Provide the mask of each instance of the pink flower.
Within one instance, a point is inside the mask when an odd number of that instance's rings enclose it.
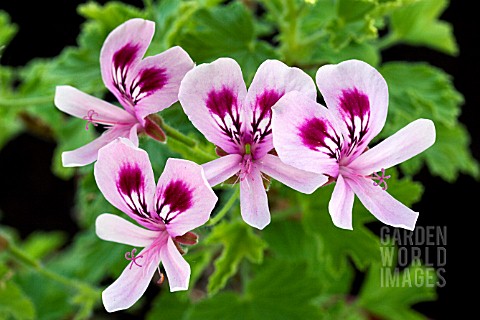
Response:
[[[104,306],[110,312],[129,308],[142,296],[161,261],[165,269],[171,291],[184,290],[188,289],[190,267],[179,251],[178,243],[195,244],[196,236],[189,231],[204,224],[208,220],[217,200],[205,177],[201,166],[187,160],[169,159],[161,176],[155,186],[153,171],[147,153],[137,148],[128,139],[120,138],[104,147],[99,152],[94,171],[98,187],[109,202],[145,228],[139,227],[115,215],[103,214],[96,219],[96,233],[101,239],[144,248],[138,255],[135,248],[124,256],[131,261],[117,280],[104,291],[102,295]]]
[[[95,126],[101,124],[109,127],[101,136],[90,143],[73,151],[63,152],[62,157],[63,165],[68,167],[86,165],[95,161],[99,149],[118,137],[128,137],[134,144],[138,145],[137,133],[153,127],[153,131],[161,130],[156,124],[146,117],[167,108],[178,100],[178,91],[180,83],[187,71],[195,65],[186,52],[179,47],[174,47],[160,54],[142,59],[153,37],[155,26],[154,22],[141,19],[131,19],[113,30],[106,39],[100,54],[100,61],[102,77],[106,86],[117,98],[123,109],[97,98],[84,93],[70,86],[58,86],[55,95],[55,105],[61,110],[73,116],[85,119],[87,130],[90,123]]]
[[[209,64],[203,64],[188,72],[180,86],[179,99],[187,115],[196,128],[211,142],[219,147],[223,156],[203,165],[207,179],[212,186],[216,185],[235,175],[240,182],[240,194],[241,214],[246,223],[262,230],[270,221],[270,216],[267,197],[263,182],[262,174],[268,175],[301,192],[310,193],[328,180],[325,176],[314,174],[285,165],[277,156],[271,153],[273,148],[271,129],[271,108],[284,94],[293,90],[297,90],[314,99],[316,94],[316,88],[311,78],[300,69],[288,67],[279,61],[271,60],[264,62],[259,68],[247,93],[240,66],[233,60],[228,58],[221,58]]]
[[[273,138],[275,147],[282,161],[299,169],[327,175],[337,181],[329,205],[329,211],[335,226],[346,229],[352,229],[352,208],[355,194],[369,211],[383,223],[412,230],[419,215],[395,199],[386,192],[387,188],[385,170],[418,154],[432,145],[435,140],[435,129],[432,121],[425,119],[416,120],[382,142],[368,150],[368,144],[382,129],[386,119],[388,107],[388,89],[385,80],[374,68],[363,62],[355,60],[349,60],[336,65],[327,65],[320,68],[316,76],[317,85],[325,100],[328,109],[317,103],[312,97],[300,92],[292,92],[284,96],[273,109]]]

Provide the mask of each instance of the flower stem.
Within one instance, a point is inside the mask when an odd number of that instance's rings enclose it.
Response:
[[[185,135],[179,131],[170,126],[165,123],[162,123],[161,127],[167,135],[167,145],[169,145],[173,151],[179,152],[181,154],[185,157],[191,160],[197,160],[203,163],[208,162],[215,159],[215,156],[202,150],[199,145],[197,141]]]
[[[21,98],[17,99],[1,99],[0,97],[0,107],[25,107],[31,105],[37,105],[46,103],[51,102],[53,105],[53,97],[51,96],[42,96],[38,97]]]
[[[207,226],[212,226],[216,224],[228,213],[231,208],[235,203],[239,196],[239,190],[240,189],[236,188],[230,198],[220,211],[212,218],[211,218],[207,224]]]
[[[79,291],[83,292],[88,291],[95,295],[100,294],[97,289],[88,284],[82,282],[78,280],[73,280],[47,269],[37,260],[31,257],[25,252],[13,245],[9,243],[7,250],[16,260],[33,269],[37,272],[43,276],[52,280],[69,288],[74,288]]]

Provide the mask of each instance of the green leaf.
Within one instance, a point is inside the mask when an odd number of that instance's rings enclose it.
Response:
[[[316,279],[302,274],[305,264],[298,264],[287,261],[272,261],[262,266],[254,278],[247,283],[244,294],[240,295],[232,292],[225,292],[201,301],[195,305],[188,319],[230,319],[234,320],[239,319],[263,320],[274,319],[316,319],[320,317],[319,309],[314,304],[314,299],[319,296],[320,284]]]
[[[159,295],[158,295],[152,303],[152,307],[147,314],[146,320],[184,320],[188,319],[186,314],[191,306],[191,303],[187,300],[179,298],[179,294],[176,292],[163,292]]]
[[[257,68],[264,60],[276,57],[275,51],[268,43],[256,39],[256,32],[252,14],[241,3],[235,2],[226,6],[201,9],[194,13],[191,18],[189,24],[185,26],[185,30],[179,37],[178,42],[192,57],[197,64],[209,62],[221,57],[230,57],[236,60],[242,68],[244,77],[247,81],[251,80]]]
[[[17,27],[16,25],[11,23],[9,15],[4,11],[0,10],[0,57],[1,57],[3,49],[10,41],[13,38],[17,31]]]
[[[225,286],[229,278],[236,274],[239,264],[245,259],[253,263],[260,264],[263,260],[263,252],[266,247],[266,243],[254,233],[252,228],[241,221],[236,221],[229,223],[224,222],[216,226],[210,235],[205,241],[206,244],[222,243],[223,248],[222,253],[214,262],[215,269],[208,282],[208,291],[211,295],[216,293]]]
[[[478,164],[471,155],[469,149],[470,139],[468,133],[457,120],[463,100],[462,96],[454,87],[450,76],[439,69],[424,63],[414,63],[391,62],[383,65],[379,70],[385,78],[389,87],[390,99],[388,118],[386,125],[379,137],[385,138],[391,135],[409,123],[420,118],[427,118],[434,121],[437,135],[435,144],[426,151],[408,161],[401,164],[401,168],[408,174],[414,174],[418,172],[424,162],[428,165],[430,171],[448,181],[454,181],[460,172],[466,173],[477,177],[479,173]]]
[[[19,111],[19,107],[11,103],[15,101],[14,97],[13,88],[15,79],[14,74],[14,69],[2,66],[0,66],[0,149],[17,134],[21,131],[23,127],[17,117]]]
[[[41,232],[37,231],[29,235],[27,239],[22,243],[22,248],[31,258],[36,259],[41,259],[47,255],[60,248],[64,244],[66,239],[65,234],[59,231],[55,232]]]
[[[453,32],[452,26],[445,21],[437,20],[449,4],[449,0],[421,0],[400,8],[391,14],[390,26],[393,38],[398,41],[413,45],[420,45],[430,47],[448,54],[454,55],[458,54],[458,49]]]
[[[426,268],[416,263],[400,272],[395,268],[375,266],[370,269],[363,285],[357,302],[358,306],[366,309],[383,319],[396,320],[414,320],[427,319],[423,316],[410,308],[413,304],[424,301],[434,300],[436,297],[435,286],[436,288],[436,271],[432,268]]]
[[[32,302],[24,293],[19,286],[12,281],[3,282],[0,278],[0,318],[5,319],[13,319],[22,320],[35,319],[36,311],[35,313],[35,308]]]

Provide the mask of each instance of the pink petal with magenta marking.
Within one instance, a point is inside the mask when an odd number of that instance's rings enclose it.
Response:
[[[313,81],[308,74],[297,68],[292,68],[277,60],[267,60],[260,65],[249,88],[244,105],[246,115],[245,130],[251,132],[252,138],[252,152],[256,158],[260,158],[271,150],[273,146],[271,131],[271,108],[284,94],[293,91],[298,91],[303,93],[310,98],[316,100],[316,89]]]
[[[194,63],[186,52],[181,48],[177,46],[169,49],[157,55],[146,58],[137,64],[134,70],[127,74],[127,81],[128,93],[135,108],[135,113],[139,121],[144,125],[144,118],[149,115],[160,111],[170,106],[178,100],[178,95],[180,84],[186,73],[194,67]]]
[[[151,218],[149,214],[155,190],[155,185],[153,173],[148,155],[145,151],[135,147],[128,139],[118,139],[101,149],[98,154],[98,159],[94,168],[94,173],[97,184],[106,199],[113,205],[128,215],[142,225],[150,229],[157,230],[151,223]]]
[[[242,124],[244,120],[243,109],[242,105],[246,95],[246,89],[241,70],[239,65],[235,60],[228,58],[221,58],[211,63],[199,65],[187,73],[184,79],[181,83],[179,93],[179,100],[185,112],[195,127],[211,142],[217,145],[228,153],[239,153],[241,149]]]
[[[286,94],[279,100],[273,109],[273,142],[276,150],[281,160],[285,163],[302,170],[328,175],[334,177],[338,175],[339,166],[336,158],[343,141],[341,135],[336,132],[337,125],[329,110],[309,98],[302,93],[294,91]]]
[[[323,66],[317,71],[316,78],[317,84],[320,91],[326,102],[327,107],[334,113],[339,120],[343,134],[349,144],[348,150],[344,147],[344,157],[350,159],[354,159],[358,154],[362,153],[370,141],[380,132],[384,125],[388,109],[388,88],[384,79],[376,69],[364,62],[356,60],[348,60],[336,65],[327,65]]]
[[[155,26],[154,22],[136,18],[127,21],[116,28],[108,35],[101,50],[100,59],[102,78],[106,86],[117,98],[130,113],[134,114],[133,107],[130,102],[125,96],[127,89],[126,79],[128,74],[134,68],[144,55],[152,39],[155,30]]]
[[[209,185],[205,177],[203,170],[201,166],[190,161],[170,158],[168,159],[163,173],[158,182],[153,205],[157,214],[164,222],[171,237],[181,236],[187,232],[202,225],[208,220],[217,200],[217,197]]]

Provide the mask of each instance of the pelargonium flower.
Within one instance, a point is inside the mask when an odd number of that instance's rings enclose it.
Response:
[[[181,248],[177,243],[190,244],[196,243],[196,235],[189,231],[202,225],[208,220],[217,200],[216,196],[208,184],[201,166],[186,160],[168,159],[163,173],[155,186],[153,171],[147,153],[136,147],[128,139],[120,138],[100,149],[94,171],[98,187],[109,202],[145,228],[142,228],[124,219],[112,214],[101,214],[96,221],[96,233],[101,239],[144,248],[140,253],[136,254],[136,248],[126,254],[126,259],[130,261],[119,278],[102,293],[103,304],[108,312],[129,308],[143,295],[161,261],[166,272],[171,291],[185,290],[189,287],[190,267],[181,254]]]
[[[387,139],[369,149],[368,144],[382,129],[386,119],[388,107],[388,89],[384,78],[371,66],[361,61],[349,60],[336,65],[327,65],[320,68],[316,75],[317,85],[326,103],[328,109],[319,104],[312,98],[300,92],[292,92],[284,96],[273,109],[273,138],[275,147],[281,160],[300,169],[328,175],[336,184],[329,205],[329,212],[335,225],[345,229],[352,229],[352,208],[355,194],[369,211],[378,219],[386,224],[411,230],[414,229],[418,214],[401,203],[386,192],[387,187],[385,170],[414,156],[431,146],[435,140],[435,129],[432,120],[419,119],[409,124]]]
[[[84,93],[70,86],[58,86],[55,95],[55,105],[61,110],[69,114],[87,120],[86,129],[91,124],[95,126],[99,124],[105,125],[109,128],[98,138],[86,145],[72,151],[64,152],[62,156],[63,165],[68,167],[86,165],[95,161],[99,149],[118,137],[128,137],[134,144],[138,145],[138,132],[146,132],[155,137],[161,138],[163,132],[155,122],[146,117],[167,108],[178,100],[178,91],[180,83],[187,71],[194,67],[194,63],[186,52],[181,47],[173,47],[160,54],[142,59],[152,39],[155,28],[154,22],[141,19],[131,19],[118,27],[109,34],[105,41],[100,54],[100,60],[102,79],[106,86],[115,96],[123,107],[123,109],[100,99]]]
[[[272,152],[271,107],[285,94],[293,90],[298,90],[313,99],[317,93],[312,79],[300,69],[288,67],[280,61],[268,60],[260,66],[247,93],[240,66],[233,60],[228,58],[221,58],[209,64],[200,65],[188,72],[181,84],[179,94],[179,100],[192,123],[208,140],[216,145],[221,157],[203,165],[208,182],[214,186],[236,175],[240,183],[240,197],[241,213],[245,222],[262,230],[270,221],[270,216],[267,197],[262,178],[267,175],[301,192],[310,193],[327,181],[327,177],[311,173],[286,165]]]

